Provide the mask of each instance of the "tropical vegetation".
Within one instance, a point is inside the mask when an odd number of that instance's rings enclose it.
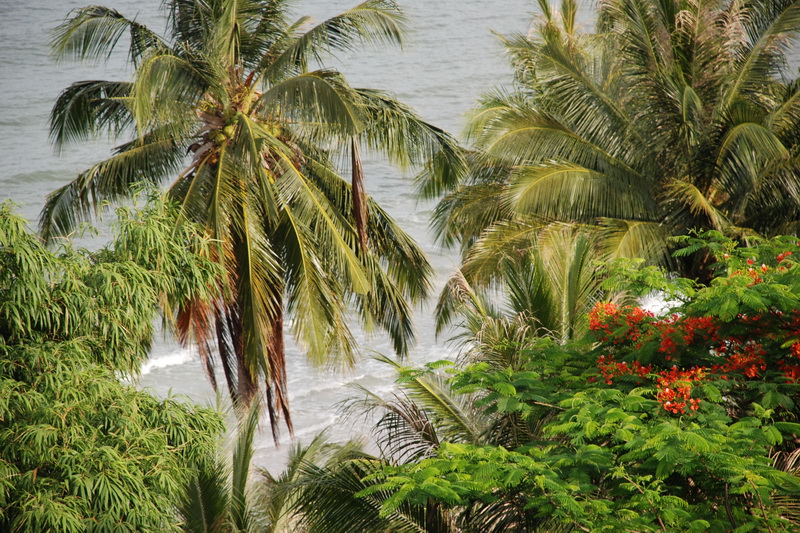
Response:
[[[63,247],[55,252],[46,249],[7,203],[0,208],[0,482],[0,530],[11,532],[50,531],[68,532],[177,531],[180,520],[173,503],[182,497],[190,472],[213,455],[223,423],[218,413],[175,398],[159,399],[120,381],[120,374],[135,375],[148,354],[159,302],[192,297],[200,301],[218,297],[206,289],[219,274],[217,264],[207,258],[210,241],[188,223],[175,233],[175,215],[164,204],[152,204],[141,212],[119,210],[118,237],[113,244],[94,253]]]
[[[351,87],[341,73],[320,66],[330,53],[401,42],[407,19],[390,0],[370,0],[319,24],[290,20],[285,0],[165,0],[167,27],[162,36],[112,9],[95,6],[75,10],[56,31],[53,46],[58,58],[98,59],[126,43],[134,74],[130,82],[80,81],[61,92],[51,114],[51,134],[58,149],[100,133],[131,140],[47,198],[38,237],[5,205],[0,212],[0,529],[11,531],[124,531],[364,533],[410,532],[469,533],[592,531],[794,531],[800,528],[800,243],[796,235],[800,212],[797,81],[789,73],[790,45],[800,29],[799,7],[782,0],[608,0],[598,5],[595,32],[579,30],[575,0],[564,0],[558,10],[545,0],[532,33],[503,38],[515,70],[514,89],[489,93],[471,118],[468,151],[385,92]],[[429,292],[431,268],[419,248],[366,193],[361,150],[376,153],[405,168],[424,162],[419,192],[441,198],[432,221],[442,243],[461,246],[463,264],[446,285],[437,305],[438,333],[457,322],[459,357],[416,367],[379,355],[397,373],[396,389],[383,395],[356,385],[341,414],[372,423],[372,442],[330,443],[322,433],[307,445],[293,444],[284,472],[276,474],[254,468],[255,439],[262,410],[267,411],[275,438],[281,417],[292,430],[286,386],[284,329],[289,329],[318,363],[348,364],[358,351],[347,318],[387,331],[397,353],[404,355],[413,339],[410,306]],[[223,415],[175,398],[159,400],[129,384],[147,356],[159,316],[166,331],[195,344],[212,384],[220,364],[236,414],[229,445],[220,444]],[[75,250],[67,238],[92,214],[143,190],[151,191],[145,208],[119,208],[113,241],[98,251]]]
[[[414,336],[409,305],[427,294],[431,269],[421,250],[366,193],[361,150],[377,153],[402,167],[429,160],[435,152],[457,167],[460,157],[450,136],[421,120],[412,110],[382,91],[350,87],[342,73],[319,66],[328,55],[366,45],[401,44],[406,21],[400,9],[390,0],[370,0],[314,26],[307,16],[291,22],[285,0],[165,0],[168,23],[163,36],[112,9],[94,6],[75,10],[55,32],[52,50],[61,59],[99,59],[125,42],[134,71],[132,81],[79,81],[62,91],[51,112],[51,137],[58,148],[100,133],[133,139],[118,146],[110,158],[96,164],[50,195],[42,212],[41,231],[46,240],[68,232],[106,202],[127,198],[137,182],[160,184],[170,178],[166,196],[177,202],[183,219],[201,224],[217,245],[209,252],[223,268],[221,298],[211,302],[183,301],[177,324],[184,339],[194,338],[211,382],[216,387],[214,361],[220,364],[233,400],[248,405],[260,390],[275,434],[281,417],[292,430],[286,385],[284,330],[288,326],[315,363],[350,365],[357,350],[347,318],[351,307],[369,329],[380,328],[388,333],[398,354],[405,354]],[[350,170],[350,180],[343,179],[342,170]]]
[[[309,523],[331,514],[360,517],[361,531],[385,531],[385,521],[421,514],[429,520],[396,531],[795,531],[798,526],[797,499],[800,492],[797,459],[797,403],[800,396],[800,286],[797,274],[800,245],[794,237],[775,239],[747,249],[716,233],[684,241],[686,252],[708,251],[716,260],[714,280],[707,287],[631,261],[615,264],[603,284],[611,290],[622,285],[634,294],[645,294],[655,289],[669,294],[673,307],[658,316],[637,306],[599,302],[588,316],[589,337],[564,344],[530,327],[519,335],[520,316],[504,316],[505,331],[489,320],[465,360],[454,369],[449,361],[400,370],[400,391],[394,399],[382,400],[368,392],[357,405],[382,412],[375,427],[381,458],[352,458],[310,475],[294,489],[302,496],[312,486],[316,505],[292,509]],[[359,483],[332,485],[332,472],[357,473]],[[330,525],[317,531],[347,531]],[[357,490],[350,502],[342,493]]]

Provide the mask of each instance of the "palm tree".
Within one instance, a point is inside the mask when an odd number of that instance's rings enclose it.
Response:
[[[560,13],[545,0],[538,1],[542,14],[531,33],[503,39],[515,70],[515,91],[496,91],[484,97],[467,130],[476,150],[469,155],[470,170],[457,181],[452,175],[446,183],[433,171],[430,180],[435,184],[454,187],[438,206],[437,224],[442,240],[470,247],[496,225],[516,224],[534,230],[554,220],[592,225],[602,233],[607,254],[666,261],[669,256],[670,236],[686,234],[690,229],[716,229],[737,238],[798,232],[800,223],[800,81],[789,72],[791,44],[800,32],[800,10],[789,0],[760,0],[695,2],[691,0],[608,0],[598,4],[596,32],[581,32],[576,25],[577,2],[565,0]],[[707,273],[702,257],[672,265],[686,275],[705,277]]]
[[[423,531],[433,533],[452,533],[447,512],[435,503],[425,506],[402,505],[392,513],[381,514],[381,505],[389,495],[385,492],[362,497],[359,493],[372,485],[366,478],[387,464],[384,460],[366,453],[361,443],[328,444],[323,448],[319,446],[324,435],[315,439],[308,447],[295,449],[286,470],[276,479],[264,471],[260,486],[266,497],[262,502],[262,509],[268,509],[270,514],[280,510],[279,520],[270,523],[266,530],[275,533],[293,532],[312,533],[348,533],[356,531],[366,533],[418,533]]]
[[[399,101],[377,90],[352,88],[341,73],[328,69],[309,70],[329,53],[369,44],[401,43],[406,19],[391,0],[369,0],[320,24],[311,25],[307,16],[290,23],[285,0],[164,0],[169,22],[163,36],[109,8],[92,6],[77,10],[57,29],[52,47],[59,58],[95,59],[110,54],[127,33],[134,76],[129,82],[83,81],[72,84],[59,95],[51,115],[51,135],[57,147],[103,132],[116,137],[133,134],[133,139],[117,147],[110,158],[95,165],[49,196],[41,216],[41,231],[46,240],[68,232],[102,205],[127,197],[136,182],[159,184],[171,178],[166,194],[178,204],[182,219],[199,222],[218,243],[214,255],[228,275],[220,281],[224,297],[211,305],[189,301],[180,309],[176,324],[182,339],[196,338],[204,366],[215,388],[213,354],[217,355],[233,399],[249,405],[262,382],[274,434],[281,416],[292,431],[286,386],[284,331],[287,322],[313,362],[350,365],[357,351],[345,317],[351,303],[366,326],[387,330],[398,353],[404,354],[413,338],[409,303],[426,295],[431,269],[419,248],[365,192],[360,150],[372,150],[404,168],[434,156],[457,167],[459,156],[449,135],[423,121]],[[341,169],[350,170],[350,180],[343,179]]]
[[[182,520],[181,529],[184,533],[246,533],[263,530],[258,527],[264,519],[262,509],[255,504],[257,496],[248,481],[251,473],[251,463],[254,452],[253,442],[258,426],[259,404],[254,402],[248,412],[237,417],[238,426],[231,442],[230,465],[220,457],[203,457],[186,486],[183,498],[175,508]]]
[[[548,225],[526,224],[518,220],[493,224],[469,249],[462,266],[449,280],[440,296],[437,308],[438,334],[457,319],[461,319],[465,337],[471,343],[483,336],[490,326],[514,321],[523,338],[532,329],[540,336],[549,336],[563,343],[581,338],[588,332],[586,316],[596,302],[609,298],[619,300],[623,295],[604,290],[600,267],[604,252],[599,245],[599,239],[587,228],[555,223]],[[504,296],[505,306],[499,310],[489,302],[499,294]]]

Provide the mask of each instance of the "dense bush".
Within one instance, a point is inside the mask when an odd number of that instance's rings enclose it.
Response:
[[[583,531],[795,531],[799,522],[791,507],[800,489],[793,465],[800,429],[797,418],[800,393],[800,281],[797,259],[800,251],[796,238],[778,238],[751,248],[740,248],[714,232],[701,238],[684,238],[685,254],[705,248],[717,259],[717,276],[705,287],[684,279],[671,279],[655,268],[640,268],[635,262],[617,263],[606,283],[642,294],[658,289],[673,306],[660,316],[640,308],[598,303],[590,315],[590,339],[564,345],[531,335],[513,345],[519,364],[502,366],[495,361],[478,361],[452,372],[451,385],[458,393],[476,395],[475,406],[496,419],[516,419],[529,429],[526,441],[512,448],[488,441],[476,443],[442,443],[432,455],[398,466],[388,466],[366,481],[376,483],[361,494],[392,493],[383,503],[383,514],[391,513],[401,504],[430,505],[431,500],[476,516],[491,507],[499,514],[514,506],[524,511],[530,524],[545,520]]]
[[[7,205],[0,210],[0,446],[0,530],[13,532],[44,531],[174,531],[179,522],[175,508],[194,465],[212,455],[223,424],[217,412],[170,399],[159,400],[120,381],[118,373],[134,373],[148,353],[158,304],[188,298],[210,299],[215,267],[206,254],[207,243],[187,225],[176,229],[168,206],[152,204],[143,212],[119,211],[121,228],[114,246],[92,253],[65,248],[55,253],[45,249]]]

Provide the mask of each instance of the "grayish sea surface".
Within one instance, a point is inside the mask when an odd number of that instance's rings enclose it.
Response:
[[[476,0],[407,0],[400,3],[411,18],[411,32],[406,49],[373,50],[327,61],[326,66],[340,68],[354,86],[379,88],[393,92],[413,107],[427,120],[459,135],[467,114],[481,92],[510,80],[510,71],[495,33],[526,32],[536,3],[531,0],[480,1]],[[129,79],[124,52],[112,57],[108,63],[95,65],[57,64],[48,55],[49,32],[74,8],[96,2],[43,0],[0,0],[0,169],[0,199],[12,199],[27,218],[35,222],[47,193],[71,180],[77,172],[106,157],[114,143],[104,138],[70,147],[56,155],[48,141],[47,122],[51,105],[60,91],[74,81],[89,79]],[[290,397],[297,439],[306,442],[326,427],[335,441],[364,433],[361,424],[352,425],[337,415],[336,404],[353,393],[347,384],[357,384],[381,393],[391,391],[393,385],[391,369],[369,357],[375,352],[393,356],[390,346],[382,336],[363,337],[363,359],[351,372],[310,367],[299,348],[290,347],[288,366]],[[438,249],[428,228],[431,204],[419,204],[415,198],[412,177],[370,160],[366,165],[367,190],[425,248],[436,270],[436,291],[458,264],[457,253]],[[137,383],[157,395],[180,394],[201,402],[214,403],[214,396],[192,349],[184,350],[168,339],[158,342]],[[409,360],[414,364],[453,356],[457,348],[434,336],[431,301],[416,312],[418,342]],[[160,31],[164,28],[159,0],[96,0]],[[299,0],[296,4],[297,16],[308,14],[319,20],[356,5],[354,0]],[[256,463],[273,471],[281,468],[288,445],[276,450],[266,427],[259,436]]]

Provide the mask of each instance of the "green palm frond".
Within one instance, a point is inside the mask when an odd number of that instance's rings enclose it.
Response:
[[[467,250],[485,230],[493,224],[511,216],[513,212],[513,205],[512,196],[507,192],[508,186],[502,183],[489,183],[485,184],[463,186],[450,193],[438,203],[433,214],[433,226],[441,243],[446,246],[452,246],[457,242],[461,243],[462,252]]]
[[[55,191],[48,196],[40,217],[40,231],[47,242],[56,236],[69,234],[80,222],[87,220],[90,214],[95,213],[107,202],[116,201],[129,196],[134,185],[144,182],[157,184],[168,174],[178,169],[183,160],[183,143],[170,137],[165,137],[157,131],[140,139],[117,147],[115,155],[108,159],[93,166],[68,184]]]
[[[250,530],[250,525],[252,520],[248,490],[248,482],[254,450],[253,445],[255,435],[257,430],[260,410],[258,403],[254,403],[250,408],[245,416],[240,416],[232,457],[231,478],[230,485],[231,489],[230,504],[231,522],[236,531],[246,532]]]
[[[492,322],[484,323],[470,329],[471,336],[485,338],[487,325],[506,317],[517,317],[521,332],[535,331],[542,336],[553,336],[560,340],[571,333],[570,328],[573,324],[567,307],[562,308],[561,303],[558,298],[558,287],[551,285],[553,275],[557,276],[561,272],[547,273],[540,254],[532,252],[519,261],[504,263],[502,273],[507,302],[503,313],[498,313]],[[561,268],[569,268],[569,265],[560,265]],[[574,317],[579,320],[583,317]]]
[[[198,465],[187,486],[184,498],[177,506],[177,510],[183,521],[179,529],[186,533],[247,533],[257,530],[256,526],[261,522],[261,515],[265,513],[256,507],[257,497],[256,490],[251,486],[250,479],[254,449],[253,444],[258,425],[260,411],[258,403],[254,403],[248,411],[239,413],[236,431],[222,447],[222,451],[231,454],[227,457],[204,458],[203,463]]]
[[[514,211],[520,214],[587,222],[598,217],[641,218],[655,210],[655,203],[651,189],[645,184],[633,184],[613,175],[599,173],[583,167],[567,163],[519,167],[512,173],[510,194],[515,198]]]
[[[775,1],[754,1],[743,24],[743,32],[750,38],[738,52],[739,59],[730,81],[724,89],[723,107],[728,109],[739,99],[747,99],[756,102],[765,80],[774,79],[784,66],[785,55],[788,44],[800,31],[800,4],[787,0]]]
[[[585,229],[566,226],[550,226],[539,235],[533,262],[544,278],[541,288],[534,286],[537,291],[548,294],[550,301],[538,307],[517,308],[517,312],[526,312],[551,332],[558,339],[563,342],[580,338],[587,332],[584,318],[594,304],[602,298],[605,292],[601,289],[602,281],[598,266],[602,258],[592,236]],[[538,317],[551,313],[550,323]]]
[[[369,282],[363,270],[363,265],[355,254],[356,238],[353,228],[341,213],[334,209],[321,192],[308,180],[285,154],[279,154],[281,158],[281,166],[284,171],[276,183],[279,196],[287,202],[291,201],[296,212],[307,219],[309,224],[314,228],[320,248],[335,269],[344,275],[352,288],[353,292],[362,294],[369,290]]]
[[[419,406],[430,414],[428,415],[435,425],[442,438],[453,441],[479,443],[487,422],[479,412],[472,407],[472,400],[468,395],[456,394],[450,387],[446,379],[438,375],[423,375],[404,380],[402,386],[405,394]],[[379,360],[399,370],[401,366],[397,362],[385,357],[381,356]]]
[[[229,475],[226,469],[222,464],[215,462],[214,464],[200,468],[189,483],[184,500],[178,505],[178,511],[183,521],[181,529],[184,533],[207,533],[224,531],[228,524],[228,513],[230,504]]]
[[[287,310],[295,319],[292,326],[296,337],[302,341],[308,351],[309,358],[317,364],[325,362],[342,367],[352,367],[356,351],[355,343],[340,311],[344,307],[336,287],[332,288],[322,263],[317,259],[316,249],[320,246],[312,230],[290,210],[285,210],[286,222],[282,233],[286,270],[285,274],[288,294],[288,303]],[[339,338],[338,350],[331,351],[330,341]],[[330,360],[331,353],[336,354],[336,360]]]
[[[367,194],[366,200],[368,215],[367,236],[370,244],[369,252],[377,257],[379,261],[387,265],[386,271],[392,282],[396,284],[411,302],[416,302],[426,297],[430,288],[431,267],[423,252],[410,236]],[[314,159],[306,159],[308,170],[306,175],[337,212],[346,213],[352,204],[351,185],[332,169],[321,161]]]
[[[436,321],[436,334],[439,335],[460,317],[464,319],[464,327],[471,332],[476,331],[487,317],[494,316],[494,311],[488,304],[485,298],[473,288],[460,269],[450,276],[440,294],[435,311]],[[512,284],[513,280],[509,279],[507,283]]]
[[[536,59],[539,81],[554,98],[558,98],[567,118],[586,139],[593,139],[597,130],[618,137],[618,143],[636,136],[636,130],[633,126],[631,117],[603,89],[602,84],[588,74],[592,71],[587,66],[589,58],[584,56],[581,49],[571,46],[570,39],[566,39],[561,31],[552,25],[543,25],[540,30],[541,42],[516,39],[512,45],[514,48],[530,47]],[[569,102],[570,106],[563,105]]]
[[[355,89],[358,99],[359,110],[365,124],[360,136],[367,147],[374,152],[385,154],[390,161],[404,169],[434,160],[452,170],[464,165],[458,143],[447,133],[441,129],[424,121],[408,106],[382,91],[361,88]]]
[[[305,73],[309,63],[321,63],[324,55],[339,51],[351,51],[364,44],[384,45],[391,44],[401,44],[406,30],[406,19],[399,7],[392,0],[367,0],[354,8],[326,20],[310,28],[305,27],[309,19],[301,19],[276,40],[267,52],[256,70],[261,73],[258,77],[271,82],[275,82],[289,75]]]
[[[685,205],[693,216],[702,216],[706,218],[711,227],[717,230],[722,231],[730,224],[722,212],[716,209],[705,195],[692,183],[686,180],[675,180],[669,185],[668,194],[677,202]]]
[[[257,104],[264,115],[280,111],[290,120],[315,124],[322,124],[342,135],[353,135],[362,129],[362,121],[353,102],[355,95],[340,73],[334,71],[318,70],[287,78],[275,84],[258,99]]]
[[[625,257],[640,257],[656,262],[664,262],[668,264],[670,260],[669,247],[669,232],[667,227],[658,222],[612,219],[600,219],[600,230],[599,230],[601,245],[606,257],[612,258]]]
[[[367,327],[367,331],[371,331],[373,323],[387,333],[395,351],[401,358],[406,356],[415,339],[416,335],[412,317],[412,311],[409,299],[399,284],[394,283],[389,274],[375,267],[378,263],[378,257],[371,256],[364,258],[367,265],[375,265],[366,270],[373,274],[371,281],[371,289],[363,295],[354,295],[363,322]]]
[[[547,221],[532,217],[519,218],[513,220],[498,222],[485,231],[472,247],[462,266],[462,270],[467,279],[477,286],[487,286],[497,281],[501,274],[501,264],[508,259],[512,260],[527,253],[535,241],[538,234],[546,226]]]
[[[727,194],[740,200],[747,190],[753,188],[762,168],[771,162],[784,160],[788,158],[788,152],[779,139],[766,128],[758,124],[748,122],[735,125],[721,140],[715,165],[718,170],[716,180]]]
[[[70,142],[85,140],[106,130],[113,136],[117,136],[133,124],[133,118],[130,113],[129,100],[131,86],[129,82],[89,81],[75,82],[58,96],[50,115],[50,136],[58,151]]]
[[[150,50],[167,47],[161,37],[135,21],[126,18],[116,10],[100,6],[89,6],[84,8],[76,9],[67,20],[56,28],[51,44],[52,53],[59,59],[96,60],[104,57],[108,58],[126,31],[130,38],[129,53],[131,61],[136,64],[142,56]]]
[[[795,135],[800,125],[800,84],[796,80],[786,85],[776,108],[771,111],[768,121],[770,130],[784,143],[796,141]]]
[[[373,458],[354,458],[332,462],[322,467],[311,466],[306,473],[307,482],[302,485],[297,502],[297,508],[301,514],[300,525],[310,533],[349,533],[355,531],[367,533],[382,533],[389,531],[400,533],[449,532],[445,525],[438,529],[431,529],[427,525],[447,523],[443,510],[435,505],[430,508],[404,505],[388,516],[381,516],[381,505],[390,496],[388,492],[378,492],[365,497],[355,497],[355,495],[370,486],[362,481],[365,477],[378,471],[386,463]]]
[[[440,328],[461,316],[467,331],[466,339],[473,339],[486,324],[501,318],[502,314],[491,309],[485,302],[485,291],[495,286],[503,287],[501,293],[507,301],[506,316],[517,317],[541,330],[540,334],[552,336],[562,343],[582,336],[586,332],[584,317],[594,303],[603,297],[599,265],[604,257],[600,243],[588,227],[552,223],[533,225],[497,225],[477,243],[462,270],[451,278],[440,297],[437,313]]]
[[[479,148],[512,165],[551,160],[569,160],[576,164],[605,173],[618,173],[631,176],[630,181],[644,182],[642,175],[627,161],[628,155],[615,154],[623,149],[618,140],[612,140],[604,146],[592,142],[559,118],[547,112],[533,107],[524,99],[504,97],[484,100],[483,109],[471,122],[469,134]]]
[[[432,455],[440,443],[437,427],[424,409],[401,392],[395,393],[388,400],[360,386],[353,386],[353,398],[343,405],[342,411],[348,416],[355,417],[378,418],[372,430],[377,445],[383,458],[392,463],[399,464],[417,461]]]
[[[210,86],[207,74],[201,70],[202,66],[169,52],[157,51],[146,56],[138,67],[131,89],[130,109],[140,134],[155,126],[176,123],[184,128],[186,123],[197,124],[197,117],[193,116],[198,103]]]

